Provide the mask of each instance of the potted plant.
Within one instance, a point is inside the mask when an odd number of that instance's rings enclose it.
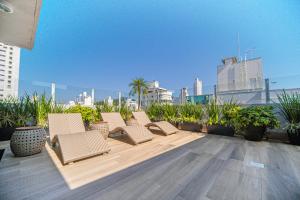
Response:
[[[67,111],[64,112],[71,113],[81,113],[82,118],[86,129],[90,129],[89,128],[91,124],[99,119],[99,115],[96,110],[90,107],[83,106],[79,105],[75,105],[65,110]]]
[[[202,119],[203,115],[203,110],[201,105],[197,105],[188,103],[189,104],[185,104],[178,107],[178,120],[179,124],[178,125],[179,129],[190,131],[194,131],[201,132],[202,130],[202,124],[200,123]]]
[[[14,109],[15,99],[11,98],[6,98],[8,99],[0,100],[0,141],[3,141],[10,140],[12,135],[15,130],[15,114]]]
[[[287,132],[289,139],[291,143],[296,145],[300,145],[300,95],[299,93],[287,94],[284,90],[283,93],[278,95],[277,95],[279,102],[280,103],[276,104],[279,109],[281,114],[288,123],[289,123],[287,127]]]
[[[258,141],[262,140],[262,139],[265,134],[267,128],[274,128],[279,127],[279,122],[273,112],[273,108],[270,106],[251,106],[242,109],[239,111],[237,119],[238,121],[237,128],[242,131],[240,132],[244,135],[245,139],[253,141]]]
[[[216,101],[212,100],[207,104],[206,108],[206,112],[208,117],[207,124],[207,131],[209,134],[213,134],[227,136],[234,136],[235,132],[234,125],[237,115],[237,113],[240,109],[240,107],[234,102],[232,100],[223,104],[224,105],[218,105]]]
[[[12,135],[10,142],[11,151],[13,152],[15,156],[27,156],[39,153],[41,152],[45,144],[46,140],[46,133],[43,127],[39,126],[39,120],[37,117],[37,113],[42,111],[44,109],[40,105],[35,102],[31,100],[29,96],[19,98],[21,99],[18,102],[14,104],[15,114],[16,112],[15,120],[15,124],[16,128],[14,133]],[[34,98],[38,98],[35,95]]]

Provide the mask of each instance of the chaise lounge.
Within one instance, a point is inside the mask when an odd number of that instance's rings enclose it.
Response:
[[[48,114],[49,131],[50,137],[50,142],[54,149],[58,150],[57,154],[58,153],[61,158],[63,164],[66,164],[75,161],[90,157],[101,154],[106,153],[110,151],[110,149],[107,142],[99,131],[100,130],[86,131],[83,123],[82,118],[80,113],[73,113],[71,114]]]
[[[125,132],[132,141],[135,144],[139,144],[144,142],[149,141],[153,139],[153,135],[148,129],[143,126],[139,125],[140,126],[126,126],[126,125],[120,114],[120,113],[113,112],[111,113],[101,113],[101,114],[103,121],[107,122],[109,126],[109,132],[112,133],[116,133],[120,132],[124,133]]]
[[[140,125],[150,128],[151,127],[156,127],[160,129],[164,135],[168,135],[173,134],[179,131],[177,128],[168,122],[167,121],[151,122],[151,121],[144,111],[139,111],[141,112],[133,112],[133,115],[134,117]]]

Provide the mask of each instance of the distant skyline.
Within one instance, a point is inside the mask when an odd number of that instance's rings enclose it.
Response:
[[[203,81],[203,88],[209,87],[216,83],[217,67],[223,57],[238,56],[237,33],[239,33],[240,41],[241,57],[249,49],[255,48],[255,52],[247,57],[263,57],[264,77],[276,77],[300,74],[300,0],[267,0],[263,1],[245,0],[241,1],[231,0],[222,2],[215,0],[153,0],[149,1],[131,0],[122,1],[118,0],[89,1],[69,0],[63,1],[43,1],[38,27],[34,49],[30,51],[21,49],[20,80],[52,82],[68,85],[80,86],[85,88],[92,87],[99,89],[128,91],[128,84],[133,78],[142,77],[149,81],[154,80],[160,81],[162,87],[174,90],[187,86],[191,88],[196,77]]]

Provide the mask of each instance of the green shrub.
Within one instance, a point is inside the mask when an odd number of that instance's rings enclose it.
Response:
[[[4,128],[7,127],[37,126],[47,127],[47,119],[48,113],[60,113],[64,111],[64,107],[51,102],[51,98],[47,99],[45,94],[39,96],[35,93],[32,97],[28,95],[23,95],[25,96],[18,98],[20,99],[9,97],[0,101],[0,127]]]
[[[209,125],[219,125],[221,122],[220,123],[222,110],[221,108],[217,103],[215,100],[211,100],[206,106],[207,123]]]
[[[125,104],[122,104],[121,108],[120,109],[120,113],[123,119],[123,120],[127,121],[131,119],[132,117],[132,112],[130,108]]]
[[[234,127],[237,121],[238,112],[242,109],[241,108],[235,101],[231,100],[222,104],[218,105],[216,101],[215,100],[211,100],[206,106],[207,122],[208,125],[220,125],[230,127]]]
[[[202,118],[204,113],[201,105],[187,104],[182,105],[178,105],[164,104],[154,103],[147,107],[146,112],[149,117],[152,121],[168,121],[172,123],[181,122],[199,122]]]
[[[178,106],[175,105],[165,104],[154,103],[147,107],[146,112],[151,120],[156,121],[163,121],[176,122],[178,119]]]
[[[178,112],[179,118],[178,116],[178,121],[183,122],[194,122],[192,123],[198,122],[202,119],[203,115],[203,109],[201,105],[189,104],[183,104],[185,105],[180,105],[178,108]]]
[[[98,115],[96,110],[92,108],[79,105],[75,105],[67,109],[65,112],[70,113],[81,113],[82,118],[86,126],[88,126],[92,123],[98,120],[99,120]]]
[[[241,109],[238,113],[237,120],[238,122],[237,127],[242,130],[248,127],[249,126],[262,127],[271,128],[275,128],[279,127],[279,122],[273,112],[273,107],[269,106],[252,106]]]
[[[221,115],[220,124],[224,126],[231,127],[235,127],[237,122],[237,118],[238,114],[241,109],[241,107],[235,102],[231,100],[228,102],[226,102],[221,105]]]
[[[278,95],[277,96],[279,101],[280,102],[275,105],[279,108],[281,114],[289,124],[289,127],[293,129],[297,129],[300,128],[300,95],[299,93],[287,94],[284,90],[283,93]]]

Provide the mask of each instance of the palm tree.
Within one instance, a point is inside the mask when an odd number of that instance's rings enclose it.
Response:
[[[138,110],[140,110],[141,104],[141,96],[147,94],[148,85],[147,85],[146,81],[142,78],[137,78],[133,80],[132,81],[129,85],[130,89],[131,87],[130,95],[137,95],[138,99]]]

